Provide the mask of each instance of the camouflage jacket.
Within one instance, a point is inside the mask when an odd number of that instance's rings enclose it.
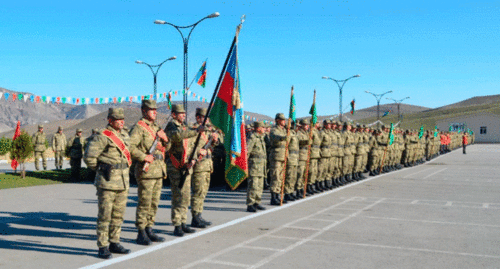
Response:
[[[213,172],[213,164],[212,155],[214,147],[218,145],[219,141],[212,141],[211,144],[207,150],[207,154],[202,158],[198,160],[194,167],[194,172]],[[199,147],[204,148],[210,140],[210,136],[217,130],[212,125],[207,123],[205,127],[205,131],[203,131],[200,138]],[[200,125],[196,123],[193,126],[194,129],[198,128]]]
[[[249,176],[257,176],[261,177],[265,176],[265,170],[267,159],[266,154],[265,135],[256,133],[252,133],[247,142],[247,149],[249,169]]]
[[[171,144],[170,151],[170,162],[178,169],[182,168],[188,160],[192,152],[197,134],[197,131],[185,125],[177,120],[173,119],[167,124],[165,131],[169,139]]]
[[[334,133],[337,139],[337,143],[338,147],[337,154],[336,156],[338,157],[342,157],[344,156],[345,148],[345,140],[343,134],[343,133],[338,130],[337,129]]]
[[[65,151],[67,143],[65,134],[63,133],[57,133],[53,136],[52,141],[52,148],[54,152],[59,151]]]
[[[276,126],[271,129],[270,137],[271,147],[271,160],[274,161],[284,161],[285,159],[286,136],[286,132],[287,132],[285,128],[280,126]]]
[[[156,138],[156,133],[162,128],[156,123],[143,118],[139,121],[142,123],[136,123],[132,128],[129,134],[130,136],[130,152],[133,160],[135,161],[134,172],[136,179],[149,179],[166,178],[167,174],[165,159],[165,154],[170,147],[170,143],[165,143],[163,140],[159,139],[156,149],[153,153],[154,161],[150,163],[147,172],[144,171],[144,166],[145,164],[144,159],[149,155],[149,151],[153,144]],[[149,127],[149,129],[142,126],[143,125]]]
[[[75,135],[68,141],[67,148],[67,153],[70,158],[81,158],[83,157],[83,153],[85,141],[83,137]]]
[[[297,133],[297,137],[299,144],[299,161],[307,161],[309,148],[310,143],[309,138],[309,133],[304,130],[299,130]]]
[[[34,146],[34,151],[37,152],[44,152],[46,149],[46,141],[47,141],[45,133],[41,132],[36,132],[32,137],[32,142]]]
[[[84,161],[88,167],[96,172],[95,184],[97,188],[112,190],[127,190],[129,187],[129,170],[128,159],[115,143],[112,140],[102,133],[96,135],[89,145],[87,150],[84,155]],[[104,130],[108,130],[117,136],[122,141],[125,146],[125,149],[128,151],[130,143],[129,133],[124,129],[120,131],[117,131],[109,125]]]
[[[330,130],[324,129],[320,131],[321,141],[321,157],[324,158],[329,158],[332,156],[331,151],[331,146],[332,140],[330,134],[329,135]]]
[[[344,143],[344,155],[352,155],[356,154],[355,134],[350,131],[346,131],[341,135],[343,135]]]
[[[290,137],[288,151],[288,156],[287,165],[290,166],[294,166],[298,165],[299,157],[299,152],[300,148],[299,146],[299,142],[296,131],[294,130],[290,130]]]
[[[311,149],[311,153],[310,158],[313,159],[317,159],[321,158],[321,148],[322,138],[319,132],[315,127],[312,132],[312,139],[311,144],[312,142]]]

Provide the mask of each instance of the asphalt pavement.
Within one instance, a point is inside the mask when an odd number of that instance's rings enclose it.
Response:
[[[210,191],[207,197],[203,217],[215,223],[208,229],[197,229],[196,233],[180,238],[172,236],[173,228],[170,221],[170,188],[164,188],[155,230],[167,239],[165,243],[157,243],[147,247],[135,244],[137,231],[134,225],[137,189],[131,187],[122,234],[122,244],[133,251],[127,255],[116,255],[110,260],[97,259],[96,228],[97,203],[94,186],[90,184],[62,184],[0,190],[0,268],[243,268],[500,268],[500,176],[500,145],[474,145],[468,147],[466,156],[457,150],[439,157],[425,164],[374,177],[278,207],[269,206],[269,192],[264,193],[264,205],[268,210],[248,214],[245,203],[246,192]]]

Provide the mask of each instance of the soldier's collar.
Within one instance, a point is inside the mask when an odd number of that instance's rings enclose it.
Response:
[[[154,125],[155,122],[151,121],[144,117],[142,119],[140,119],[146,123],[146,124],[150,125]]]

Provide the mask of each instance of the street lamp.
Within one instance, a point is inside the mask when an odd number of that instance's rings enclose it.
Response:
[[[342,123],[342,90],[346,82],[351,79],[354,78],[360,77],[360,75],[358,74],[356,75],[355,75],[343,80],[337,80],[329,77],[323,76],[322,79],[329,79],[333,81],[338,85],[339,91],[339,119]],[[340,84],[341,83],[343,84]]]
[[[385,94],[392,93],[392,91],[389,91],[382,94],[377,94],[367,91],[364,92],[371,94],[376,98],[377,102],[377,126],[379,125],[380,115],[379,116],[380,108],[379,110],[380,105],[380,101],[381,99]]]
[[[156,100],[157,92],[157,75],[159,70],[164,63],[170,60],[172,60],[176,59],[176,55],[165,60],[159,64],[155,65],[151,65],[142,61],[139,60],[135,61],[135,63],[140,64],[144,64],[148,66],[153,74],[154,80],[154,100]],[[157,66],[156,71],[152,69]]]
[[[397,105],[398,113],[398,119],[400,122],[401,118],[400,109],[400,105],[402,102],[403,101],[410,98],[411,97],[406,97],[400,100],[396,100],[392,98],[386,98],[386,99],[394,101]]]
[[[188,71],[188,45],[191,34],[195,27],[202,21],[209,18],[215,18],[220,15],[217,11],[201,19],[195,23],[191,25],[185,26],[178,26],[168,22],[161,20],[155,20],[154,23],[157,24],[167,24],[173,26],[180,34],[183,41],[183,47],[184,65],[183,84],[184,94],[183,98],[183,102],[186,112],[186,116],[188,111],[187,98]],[[191,28],[186,38],[180,29]],[[186,118],[186,124],[187,122],[187,117]]]

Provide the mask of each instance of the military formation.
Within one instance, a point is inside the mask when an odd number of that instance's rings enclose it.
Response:
[[[120,236],[130,187],[129,178],[132,173],[137,182],[137,201],[135,225],[137,229],[136,244],[150,245],[154,242],[162,242],[166,239],[157,235],[154,228],[162,192],[163,181],[169,177],[171,185],[171,220],[174,227],[173,236],[196,232],[194,228],[205,228],[213,224],[202,217],[204,205],[214,167],[215,147],[224,142],[221,133],[206,118],[208,109],[196,108],[196,124],[185,125],[186,113],[182,105],[172,105],[171,119],[163,129],[157,122],[157,105],[155,100],[143,100],[141,105],[142,117],[129,131],[125,126],[125,116],[122,108],[110,108],[108,112],[108,124],[104,130],[93,129],[91,137],[84,139],[80,128],[68,141],[60,126],[52,141],[56,169],[62,169],[64,155],[70,158],[73,178],[79,179],[82,158],[91,171],[97,191],[98,208],[97,229],[98,257],[106,259],[112,258],[112,253],[125,254],[131,252],[120,244]],[[462,146],[465,155],[465,146],[474,142],[474,136],[452,132],[424,131],[393,129],[392,134],[388,125],[378,128],[329,120],[313,124],[307,119],[289,123],[283,113],[278,113],[275,118],[276,123],[274,127],[257,121],[247,126],[247,138],[248,170],[246,203],[248,213],[266,209],[262,204],[262,192],[268,187],[271,194],[270,204],[277,206],[365,178],[419,164]],[[44,152],[49,145],[41,124],[31,139],[34,145],[36,170],[40,170],[39,157],[42,161],[43,169],[48,169]],[[191,208],[191,226],[187,225],[189,208]],[[215,158],[216,164],[221,162]]]
[[[308,119],[303,119],[289,129],[285,128],[286,119],[283,113],[278,113],[275,118],[276,125],[272,127],[259,122],[254,122],[253,126],[247,125],[249,172],[247,196],[247,211],[252,212],[264,209],[261,205],[262,192],[268,180],[271,197],[270,205],[279,205],[350,183],[366,179],[368,175],[373,176],[417,165],[462,146],[469,144],[474,142],[474,136],[467,133],[414,130],[405,130],[395,127],[391,136],[389,126],[374,127],[330,120],[325,120],[312,125]]]

